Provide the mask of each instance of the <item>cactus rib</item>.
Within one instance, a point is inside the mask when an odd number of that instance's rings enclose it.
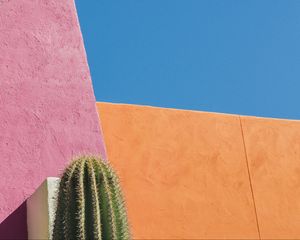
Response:
[[[61,179],[58,198],[58,203],[54,225],[53,236],[53,240],[66,239],[94,239],[101,240],[108,239],[117,240],[130,239],[130,234],[125,206],[118,178],[109,164],[96,157],[91,156],[87,157],[86,156],[74,160],[68,168],[64,172]]]

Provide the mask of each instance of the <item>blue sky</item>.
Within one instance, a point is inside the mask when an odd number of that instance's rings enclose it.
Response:
[[[87,1],[76,0],[76,4],[86,49],[97,101],[117,102],[196,110],[285,118],[300,119],[300,28],[300,1],[296,0],[233,1],[227,0],[137,0],[115,1],[91,0]]]

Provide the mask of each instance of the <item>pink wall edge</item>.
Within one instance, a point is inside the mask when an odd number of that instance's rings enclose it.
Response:
[[[95,99],[84,47],[77,16],[74,0],[65,0],[13,1],[5,0],[0,2],[0,71],[1,75],[0,86],[0,186],[0,223],[26,200],[42,182],[47,176],[58,176],[73,157],[82,154],[96,154],[106,158],[105,149],[95,104]]]

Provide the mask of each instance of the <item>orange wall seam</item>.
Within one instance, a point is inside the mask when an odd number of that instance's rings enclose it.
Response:
[[[128,105],[97,103],[98,108],[101,119],[108,158],[119,174],[127,202],[128,212],[134,238],[140,239],[259,239],[254,206],[250,186],[240,125],[239,116],[157,108]]]
[[[241,117],[242,116],[239,116],[239,120],[240,124],[242,137],[244,150],[246,163],[247,167],[248,176],[249,178],[249,182],[251,190],[251,193],[253,201],[254,208],[256,220],[257,227],[259,238],[260,239],[261,239],[261,235],[259,226],[259,222],[257,212],[257,207],[256,207],[254,191],[251,177],[249,163],[248,157],[247,150],[245,142],[244,133]]]
[[[279,119],[262,118],[202,112],[119,104],[97,103],[102,125],[109,160],[119,173],[127,202],[128,212],[134,239],[300,239],[300,121]]]

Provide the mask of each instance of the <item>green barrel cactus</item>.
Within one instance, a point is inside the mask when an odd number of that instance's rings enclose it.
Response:
[[[73,161],[69,167],[65,170],[61,179],[58,196],[58,202],[54,224],[53,235],[53,240],[64,239],[77,240],[88,240],[93,239],[98,240],[107,239],[111,240],[130,239],[130,234],[126,211],[117,175],[112,169],[109,164],[96,157],[82,157]]]

